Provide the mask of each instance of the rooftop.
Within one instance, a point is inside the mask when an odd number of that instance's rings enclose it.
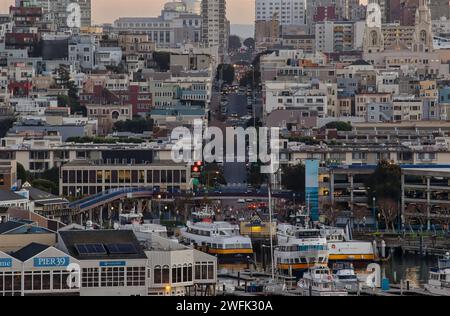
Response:
[[[82,260],[103,259],[145,259],[147,258],[133,231],[123,230],[89,230],[85,231],[75,230],[69,231],[59,231],[60,239],[64,244],[72,257]],[[116,253],[112,251],[110,245],[130,245],[130,251]],[[81,247],[86,246],[84,245],[97,246],[97,251],[88,253],[81,251]]]
[[[27,200],[26,198],[22,196],[11,191],[1,190],[0,191],[0,200],[1,202],[8,201],[23,200]]]
[[[34,257],[49,248],[49,246],[36,243],[32,243],[27,246],[23,248],[12,254],[12,258],[13,257],[23,262],[24,262]]]

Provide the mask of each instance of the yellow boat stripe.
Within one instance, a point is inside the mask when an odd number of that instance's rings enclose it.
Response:
[[[292,268],[293,269],[308,269],[315,266],[322,266],[324,267],[328,265],[324,264],[320,264],[311,263],[307,264],[278,264],[278,268],[281,270],[288,270]]]
[[[356,254],[352,255],[348,254],[343,255],[331,254],[329,256],[329,260],[334,260],[332,261],[341,260],[375,260],[375,255],[371,254]]]
[[[224,254],[222,255],[229,254],[253,254],[253,249],[213,249],[209,248],[208,251],[211,254]]]

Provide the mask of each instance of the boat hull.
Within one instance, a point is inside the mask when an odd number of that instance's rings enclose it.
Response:
[[[313,264],[290,264],[292,265],[286,264],[278,264],[277,266],[278,270],[282,275],[296,277],[297,281],[301,279],[303,277],[304,273],[308,271],[311,268],[317,266],[321,266],[313,262]],[[325,265],[321,265],[325,267],[327,266]]]
[[[301,296],[320,297],[343,297],[348,296],[348,292],[344,291],[338,291],[340,290],[332,291],[322,291],[306,289],[301,289],[300,292],[303,295]]]
[[[203,252],[211,255],[217,257],[219,264],[247,264],[253,261],[254,255],[253,249],[213,249],[205,247],[193,247],[196,249]]]
[[[450,296],[450,288],[443,288],[427,284],[426,286],[425,284],[425,289],[429,292],[435,295],[444,296]]]

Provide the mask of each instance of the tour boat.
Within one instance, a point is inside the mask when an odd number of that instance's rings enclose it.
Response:
[[[305,271],[314,266],[327,266],[328,262],[328,255],[327,242],[325,237],[321,236],[320,230],[307,228],[300,226],[295,226],[287,224],[279,224],[277,233],[278,245],[274,252],[276,266],[280,274],[284,275],[293,276],[299,279]]]
[[[348,233],[345,229],[333,227],[323,227],[321,230],[322,235],[326,237],[328,245],[329,259],[330,262],[340,262],[345,261],[357,263],[359,262],[366,263],[376,261],[376,253],[373,244],[370,242],[350,240],[351,239]]]
[[[240,235],[239,226],[231,224],[227,222],[215,221],[210,218],[205,217],[200,221],[196,220],[187,222],[187,227],[180,229],[181,242],[188,245],[192,245],[193,247],[209,254],[217,256],[219,263],[223,264],[228,263],[250,263],[253,259],[254,253],[251,238]]]

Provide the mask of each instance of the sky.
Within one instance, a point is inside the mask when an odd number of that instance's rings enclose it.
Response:
[[[119,16],[158,16],[164,4],[169,0],[92,0],[93,22],[98,23],[102,23],[111,22]],[[227,0],[227,15],[232,24],[253,24],[255,19],[254,6],[255,0]],[[10,4],[14,3],[14,0],[0,0],[0,9],[2,13],[5,13]]]

